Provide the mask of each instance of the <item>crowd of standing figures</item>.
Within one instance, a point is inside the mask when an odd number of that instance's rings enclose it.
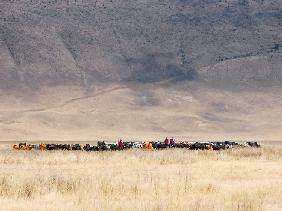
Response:
[[[89,151],[109,151],[124,150],[136,148],[152,150],[154,149],[159,150],[157,149],[178,148],[184,148],[192,150],[223,150],[227,149],[236,148],[252,147],[259,148],[260,146],[258,143],[253,141],[241,142],[240,143],[232,141],[219,141],[205,142],[201,141],[197,142],[187,141],[177,141],[173,138],[169,139],[167,138],[163,141],[152,141],[144,142],[126,141],[120,140],[114,143],[110,143],[103,141],[98,141],[97,144],[87,144],[83,145],[79,144],[65,144],[47,143],[33,144],[29,144],[25,142],[13,145],[13,149],[18,150],[39,150],[43,151],[48,150],[72,150],[76,151],[80,150]]]

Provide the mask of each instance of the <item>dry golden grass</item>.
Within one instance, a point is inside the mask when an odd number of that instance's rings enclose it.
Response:
[[[117,152],[64,152],[16,151],[4,149],[0,149],[0,198],[1,210],[234,210],[239,211],[244,210],[248,211],[257,210],[282,210],[282,147],[265,147],[261,149],[242,149],[218,152],[200,151],[189,151],[185,149],[177,149],[158,151],[151,151],[133,150]]]

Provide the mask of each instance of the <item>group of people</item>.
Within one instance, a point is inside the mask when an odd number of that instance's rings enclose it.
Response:
[[[174,146],[175,144],[175,140],[172,138],[168,139],[167,136],[164,141],[164,144],[168,146]]]

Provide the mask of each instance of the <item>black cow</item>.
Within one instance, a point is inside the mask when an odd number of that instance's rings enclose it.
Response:
[[[22,146],[26,146],[26,145],[25,141],[24,143],[19,143],[19,147],[21,148]]]
[[[168,147],[168,145],[162,142],[152,142],[152,144],[153,148],[158,149],[164,149]]]
[[[228,148],[228,144],[227,146],[225,142],[211,142],[212,146],[214,150],[220,150]]]
[[[96,146],[92,146],[88,144],[87,144],[82,148],[86,151],[97,151],[100,149]]]
[[[63,144],[57,144],[57,149],[62,150],[63,150]]]
[[[92,151],[99,151],[99,147],[97,146],[92,146]]]
[[[71,150],[71,146],[68,144],[63,144],[62,148],[64,149],[62,150]]]
[[[75,144],[71,146],[71,150],[78,151],[78,150],[82,150],[81,146],[79,144]]]
[[[116,144],[110,144],[109,147],[110,145],[110,150],[116,151],[114,150],[120,150],[120,147]]]
[[[224,141],[225,145],[234,146],[238,145],[238,143],[231,141],[225,141],[225,143]]]
[[[88,144],[87,143],[84,147],[83,145],[83,149],[86,151],[92,151],[92,147]]]
[[[103,151],[110,150],[110,146],[109,146],[103,141],[98,141],[97,146],[99,150],[99,151]]]
[[[258,148],[260,148],[260,145],[256,142],[247,142],[248,146]]]
[[[70,150],[70,145],[66,144],[58,144],[56,145],[58,150]]]
[[[208,149],[207,144],[205,143],[196,142],[194,143],[190,146],[191,151],[192,150],[203,150]]]
[[[173,146],[176,148],[185,148],[185,144],[183,143],[177,143]]]
[[[133,142],[124,142],[124,149],[129,149],[133,148]]]
[[[49,150],[57,150],[58,148],[59,147],[55,144],[46,144],[46,149]]]

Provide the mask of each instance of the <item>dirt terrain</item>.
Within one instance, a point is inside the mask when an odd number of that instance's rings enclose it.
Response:
[[[120,138],[139,140],[152,139],[162,139],[167,136],[188,140],[193,139],[221,140],[226,139],[239,140],[281,140],[282,98],[282,93],[279,88],[273,88],[249,91],[231,91],[200,86],[196,84],[190,85],[183,84],[168,87],[154,85],[125,87],[120,85],[96,87],[96,91],[86,93],[78,87],[68,88],[62,87],[44,89],[26,100],[24,96],[15,97],[4,92],[1,95],[2,101],[0,107],[0,141],[16,141],[57,140],[88,141],[100,139],[113,140]]]

